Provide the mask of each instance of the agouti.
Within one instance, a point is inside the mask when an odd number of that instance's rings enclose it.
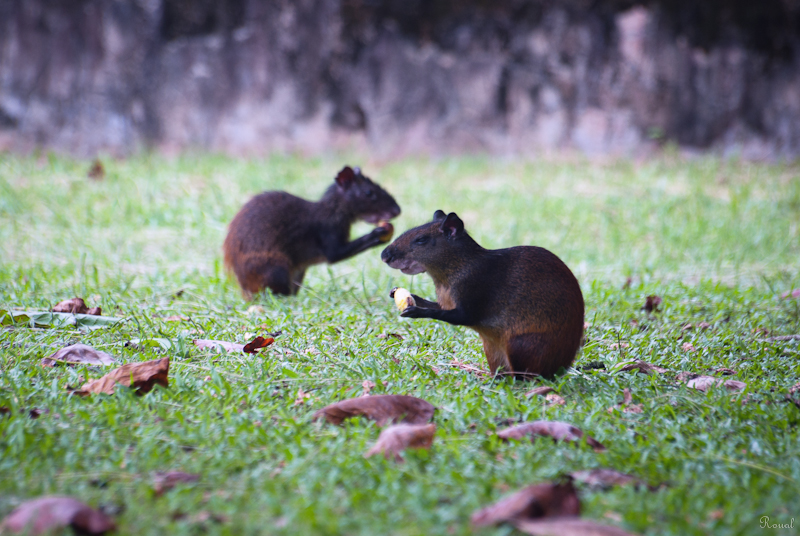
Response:
[[[392,196],[355,168],[347,166],[341,170],[320,201],[312,202],[281,191],[269,191],[256,196],[246,203],[233,219],[223,246],[225,264],[236,276],[246,299],[268,287],[275,294],[287,295],[296,294],[301,285],[307,268],[313,264],[337,262],[389,241],[393,230],[391,224],[384,222],[400,214],[400,208]],[[368,234],[349,242],[350,227],[357,219],[373,224],[384,221]]]
[[[400,315],[404,317],[437,319],[456,325],[468,326],[478,332],[482,340],[489,367],[493,374],[499,370],[519,377],[552,376],[562,367],[566,369],[572,363],[581,344],[584,318],[584,303],[579,284],[570,270],[556,255],[541,247],[523,246],[494,250],[484,249],[470,237],[458,215],[437,210],[431,222],[405,232],[383,251],[381,257],[389,266],[408,274],[428,273],[434,281],[437,303],[412,295],[416,305],[408,305]]]

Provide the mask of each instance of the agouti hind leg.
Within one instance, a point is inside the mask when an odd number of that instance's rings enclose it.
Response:
[[[282,266],[265,263],[261,263],[257,266],[248,266],[237,275],[245,297],[250,298],[268,287],[273,293],[281,295],[292,295],[289,270]]]
[[[507,353],[509,361],[514,373],[523,378],[536,374],[546,377],[552,377],[561,367],[566,368],[570,366],[575,356],[575,351],[570,352],[554,333],[529,333],[512,337],[507,344]]]

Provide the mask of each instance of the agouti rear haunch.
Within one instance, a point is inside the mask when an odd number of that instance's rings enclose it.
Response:
[[[437,303],[412,295],[416,305],[406,307],[400,316],[415,318],[429,318],[469,327],[478,332],[482,340],[489,367],[493,374],[499,370],[521,377],[529,377],[536,374],[550,378],[561,368],[569,368],[579,349],[583,333],[584,303],[579,284],[570,270],[556,255],[541,247],[521,246],[496,250],[485,249],[472,239],[455,213],[446,214],[438,209],[434,215],[433,221],[405,232],[383,251],[381,257],[389,266],[408,274],[428,273],[434,281]]]
[[[275,294],[290,295],[298,292],[308,266],[325,262],[334,263],[351,257],[368,249],[389,242],[393,230],[391,224],[383,223],[367,234],[349,242],[350,226],[358,219],[372,224],[391,219],[400,214],[400,208],[391,195],[361,173],[359,168],[344,167],[336,176],[335,183],[328,188],[320,201],[312,202],[281,191],[269,191],[256,196],[243,206],[232,221],[223,247],[226,266],[234,272],[246,299],[268,287]]]

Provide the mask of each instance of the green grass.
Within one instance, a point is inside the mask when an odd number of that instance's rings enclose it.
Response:
[[[769,342],[763,336],[800,333],[800,300],[779,299],[781,293],[800,286],[800,167],[704,159],[686,161],[671,155],[643,162],[530,161],[457,158],[384,163],[358,159],[279,157],[251,161],[196,154],[173,159],[152,155],[105,161],[107,177],[98,183],[85,178],[89,163],[61,157],[0,157],[0,308],[44,309],[76,295],[126,320],[118,326],[90,331],[4,327],[0,333],[0,403],[14,412],[0,419],[0,517],[28,498],[44,494],[69,494],[89,503],[119,509],[119,534],[511,534],[510,527],[472,529],[468,515],[512,490],[577,470],[607,466],[666,486],[654,492],[621,487],[602,492],[582,488],[583,516],[643,534],[755,534],[764,515],[779,523],[800,522],[800,409],[783,397],[800,379],[799,341]],[[587,306],[587,342],[575,365],[603,361],[607,370],[573,371],[551,383],[480,378],[448,364],[455,359],[484,368],[486,363],[476,333],[433,321],[400,319],[387,293],[396,284],[430,297],[434,291],[427,276],[407,277],[381,264],[377,248],[338,265],[313,267],[298,298],[259,297],[263,310],[250,310],[220,264],[226,225],[249,196],[266,189],[283,189],[310,198],[318,197],[344,162],[357,164],[395,195],[404,212],[395,223],[398,232],[429,219],[436,208],[458,212],[475,238],[487,248],[536,243],[564,258],[581,282]],[[310,413],[328,403],[362,394],[365,379],[376,384],[371,393],[413,394],[438,406],[433,449],[407,452],[404,465],[362,456],[380,433],[370,422],[354,419],[341,428],[311,422]],[[38,360],[78,340],[113,354],[125,363],[171,356],[170,387],[139,398],[121,389],[113,396],[69,397],[64,388],[101,375],[99,368],[41,368]],[[492,434],[509,420],[568,420],[607,445],[607,452],[544,440],[503,444]],[[675,371],[706,373],[718,367],[731,367],[748,387],[744,393],[693,392],[675,382]],[[283,331],[274,345],[257,357],[196,350],[193,337],[240,341],[273,329]],[[201,481],[154,496],[151,473],[168,469],[201,473]],[[638,357],[674,371],[656,377],[614,371],[615,364]],[[554,385],[567,404],[553,407],[523,394],[538,383]],[[124,346],[130,338],[168,338],[175,348],[168,352]],[[644,413],[609,413],[626,387]],[[640,308],[648,294],[663,296],[662,312],[648,317]],[[709,330],[681,331],[684,323],[710,322]],[[24,412],[32,407],[50,411],[34,420]],[[184,322],[164,321],[176,313],[190,318]],[[377,337],[385,333],[401,333],[403,340]],[[204,521],[199,511],[225,518]],[[311,397],[295,405],[300,390]],[[359,223],[353,235],[370,229]]]

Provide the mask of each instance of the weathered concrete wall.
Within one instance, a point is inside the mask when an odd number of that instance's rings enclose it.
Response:
[[[392,0],[99,0],[95,1],[9,0],[0,3],[0,147],[25,150],[39,145],[89,156],[99,150],[126,153],[147,146],[260,152],[289,149],[321,150],[357,142],[385,157],[411,152],[483,151],[528,154],[549,150],[574,149],[591,154],[628,153],[671,139],[686,147],[735,151],[751,157],[800,155],[800,10],[795,3],[777,0],[751,8],[747,2],[669,2],[498,1]]]

